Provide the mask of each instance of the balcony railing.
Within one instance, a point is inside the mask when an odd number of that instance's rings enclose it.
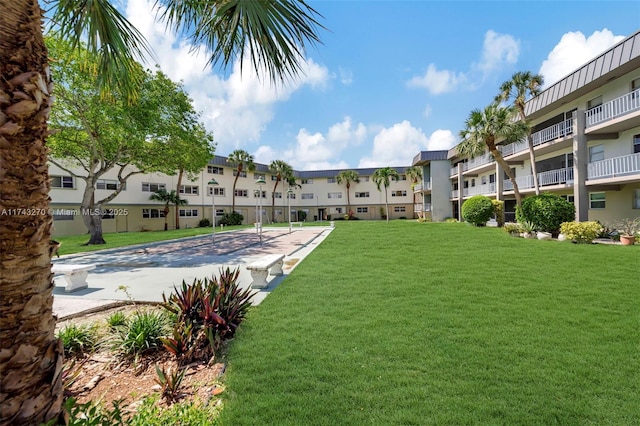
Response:
[[[431,180],[427,182],[419,183],[414,186],[413,191],[416,192],[420,192],[424,190],[426,191],[431,190],[432,186]]]
[[[488,164],[493,163],[494,161],[493,156],[487,153],[477,157],[471,159],[467,162],[463,164],[463,171],[465,171]]]
[[[607,178],[640,173],[640,153],[634,154],[593,162],[588,164],[587,178],[592,179]]]
[[[569,119],[541,130],[532,134],[533,145],[537,146],[554,140],[563,138],[573,133],[573,121]],[[504,146],[501,151],[503,156],[505,157],[528,150],[528,143],[526,139]]]
[[[451,198],[457,199],[458,198],[459,190],[452,190],[451,194]]]
[[[562,168],[538,173],[538,178],[540,187],[553,185],[566,184],[573,184],[573,168]],[[516,178],[516,181],[520,190],[534,188],[533,175],[528,175]],[[509,179],[505,179],[504,184],[504,190],[513,190],[513,185]]]
[[[586,111],[586,128],[607,121],[634,111],[640,109],[640,89],[636,89],[636,90],[608,102],[592,108]]]
[[[450,169],[450,175],[448,176],[455,176],[458,172],[458,168],[459,167],[455,166]]]
[[[469,196],[480,195],[495,194],[496,190],[495,189],[495,183],[490,183],[477,186],[466,188],[463,189],[463,196],[465,197]]]

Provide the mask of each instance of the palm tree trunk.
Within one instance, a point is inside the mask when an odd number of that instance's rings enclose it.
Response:
[[[388,199],[388,190],[386,186],[385,187],[385,197],[386,215],[386,222],[389,223],[389,216]]]
[[[351,218],[350,211],[351,213],[350,198],[350,184],[348,184],[346,185],[347,191],[347,215],[350,219]]]
[[[491,152],[498,163],[507,175],[513,185],[514,195],[516,199],[516,205],[519,210],[522,204],[522,200],[516,180],[515,176],[512,172],[508,164],[504,159],[501,154],[497,149],[493,149]],[[499,175],[497,178],[501,178]]]
[[[275,222],[275,191],[276,191],[279,180],[276,180],[272,194],[272,222]],[[261,197],[262,194],[258,195]]]
[[[534,186],[536,195],[540,195],[539,182],[537,171],[537,165],[536,167],[534,148],[532,135],[529,133],[527,137],[529,149],[529,153]]]
[[[168,231],[168,215],[170,210],[169,208],[169,204],[167,203],[163,211],[165,216],[164,227],[164,231]],[[176,204],[176,218],[178,215],[178,207]]]
[[[0,400],[0,425],[40,424],[58,416],[61,410],[62,396],[61,372],[63,359],[61,342],[54,336],[55,320],[52,312],[53,288],[49,248],[52,218],[49,212],[49,180],[45,139],[51,102],[49,96],[52,90],[49,74],[47,52],[42,36],[42,12],[37,0],[0,1],[0,133],[0,214],[4,214],[0,222],[0,290],[2,301],[0,305]]]
[[[235,212],[235,197],[236,185],[239,177],[239,173],[238,171],[234,180],[233,187],[232,206],[232,213]],[[261,194],[260,195],[261,197]]]
[[[177,193],[179,197],[181,183],[184,171],[184,169],[180,169],[177,181],[176,195]],[[180,229],[180,221],[178,211],[178,207],[176,204],[176,212],[175,223],[176,229]]]

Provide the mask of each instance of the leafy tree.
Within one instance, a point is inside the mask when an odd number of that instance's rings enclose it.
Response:
[[[164,212],[165,221],[164,226],[164,230],[167,231],[168,229],[168,215],[170,210],[169,208],[170,204],[176,205],[176,216],[178,216],[177,206],[187,205],[187,200],[180,198],[178,193],[174,190],[169,191],[168,193],[165,189],[161,189],[151,194],[149,198],[151,200],[157,201],[165,203]]]
[[[235,212],[235,197],[236,185],[242,171],[246,170],[252,172],[255,170],[254,157],[247,152],[241,149],[237,149],[232,152],[227,158],[227,162],[231,165],[236,168],[236,174],[233,185],[232,212]]]
[[[473,157],[483,154],[488,150],[507,175],[512,183],[518,209],[522,203],[522,199],[515,176],[496,145],[499,140],[504,140],[511,142],[519,140],[526,134],[528,126],[521,121],[514,121],[515,110],[511,107],[503,107],[495,102],[481,110],[477,109],[472,111],[465,123],[465,128],[460,133],[461,142],[457,145],[457,152],[461,155]]]
[[[123,95],[114,91],[109,100],[101,96],[94,70],[95,58],[86,51],[72,51],[68,43],[51,38],[51,54],[56,60],[52,65],[61,84],[56,87],[57,105],[51,116],[51,127],[56,130],[50,138],[51,155],[50,161],[76,178],[84,180],[85,184],[81,207],[82,219],[90,234],[89,244],[105,244],[102,234],[102,216],[98,214],[85,214],[98,211],[116,197],[123,189],[127,180],[133,175],[158,171],[173,175],[178,167],[187,167],[195,172],[202,168],[209,157],[196,160],[197,169],[192,165],[186,165],[185,161],[193,158],[184,152],[198,153],[208,155],[212,149],[208,139],[200,137],[198,117],[181,86],[173,82],[162,73],[138,70],[143,75],[141,87],[145,95],[134,102],[127,102]],[[96,199],[96,181],[112,170],[116,170],[120,185],[102,199]]]
[[[358,172],[353,170],[345,170],[340,172],[339,172],[336,178],[337,183],[340,184],[344,183],[346,187],[347,191],[347,212],[351,217],[350,195],[350,191],[351,183],[360,183]]]
[[[13,215],[0,221],[0,286],[3,302],[0,306],[0,339],[3,343],[1,366],[3,391],[0,395],[0,424],[39,424],[58,417],[62,403],[62,376],[59,371],[63,356],[54,333],[55,320],[52,314],[52,284],[49,247],[52,219],[49,213],[38,215]],[[0,98],[1,125],[0,129],[0,209],[20,209],[49,212],[49,184],[46,141],[53,89],[47,50],[43,38],[43,12],[37,0],[13,0],[0,2]],[[160,0],[160,4],[169,4],[164,15],[170,27],[183,30],[195,45],[202,45],[211,50],[210,62],[226,66],[246,51],[256,70],[264,67],[272,80],[295,76],[300,72],[305,44],[319,41],[316,29],[321,26],[316,19],[318,13],[304,2],[291,0],[255,1],[171,2]],[[98,54],[98,80],[105,95],[115,88],[132,101],[139,92],[136,58],[148,51],[146,42],[109,1],[87,2],[56,0],[47,3],[47,8],[56,12],[52,21],[63,37],[76,42],[85,39],[90,50]]]
[[[388,194],[387,188],[389,187],[391,180],[398,181],[400,176],[396,170],[389,167],[385,167],[374,171],[372,178],[376,185],[378,190],[381,191],[381,186],[384,186],[385,198],[386,216],[386,220],[388,224],[389,221]]]
[[[272,221],[276,222],[275,221],[275,193],[279,182],[283,181],[291,183],[291,182],[295,183],[295,178],[293,174],[293,168],[289,164],[282,160],[273,160],[270,164],[269,169],[272,171],[276,178],[272,194]]]
[[[500,94],[495,98],[498,102],[513,100],[513,104],[518,110],[522,122],[527,123],[527,119],[525,111],[526,102],[528,97],[535,97],[540,93],[543,82],[543,76],[539,74],[533,74],[529,71],[514,73],[511,79],[503,83],[500,88]],[[530,126],[526,133],[534,185],[536,195],[540,195],[539,182],[535,159],[535,155]]]
[[[416,166],[411,166],[406,169],[405,172],[406,175],[412,183],[411,187],[412,191],[421,179],[422,179],[423,175],[422,171],[422,167]],[[416,196],[414,191],[413,194],[413,217],[415,218],[416,215],[415,212]]]

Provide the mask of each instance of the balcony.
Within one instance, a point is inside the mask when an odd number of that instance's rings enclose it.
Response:
[[[636,175],[640,174],[640,153],[622,156],[590,163],[588,164],[587,175],[587,179],[591,180],[596,179],[602,179],[624,177]]]
[[[425,191],[431,191],[432,187],[432,185],[431,181],[427,181],[429,182],[424,182],[416,184],[413,188],[413,192],[416,193]]]
[[[573,134],[573,120],[569,119],[541,130],[532,134],[533,143],[534,147],[553,141],[560,141],[569,135]],[[528,143],[526,139],[504,146],[501,151],[505,158],[511,155],[517,154],[528,150]]]
[[[477,186],[466,188],[463,189],[463,197],[466,197],[478,195],[494,195],[496,192],[495,183],[490,183]]]
[[[488,153],[484,154],[484,155],[470,159],[468,162],[463,163],[463,169],[462,167],[463,172],[480,167],[485,165],[495,163],[492,155]]]
[[[574,180],[573,175],[573,168],[563,168],[559,169],[538,173],[538,178],[540,187],[558,185],[572,185]],[[530,189],[535,187],[533,180],[533,174],[516,178],[519,190]],[[513,191],[513,185],[508,178],[503,182],[505,191]]]
[[[600,131],[607,132],[616,132],[640,125],[640,88],[613,100],[590,109],[586,111],[586,132],[591,133]],[[627,124],[623,122],[629,119],[633,120]]]

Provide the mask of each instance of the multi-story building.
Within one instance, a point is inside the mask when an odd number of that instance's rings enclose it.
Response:
[[[640,30],[549,87],[526,104],[526,114],[531,123],[538,177],[541,191],[560,194],[576,205],[576,220],[599,220],[607,224],[624,217],[640,217]],[[245,223],[256,222],[262,209],[262,223],[288,221],[288,208],[294,221],[304,211],[307,221],[340,217],[348,213],[348,204],[358,219],[381,219],[385,211],[385,192],[378,190],[371,177],[375,169],[354,169],[359,173],[360,183],[352,183],[348,196],[346,186],[336,183],[336,177],[341,170],[295,171],[296,183],[288,197],[286,184],[275,182],[275,177],[266,164],[258,164],[255,171],[241,173],[235,192],[235,210],[243,215]],[[407,167],[395,167],[402,178],[388,187],[390,218],[411,218],[416,213],[438,222],[450,217],[461,218],[461,207],[465,199],[480,194],[505,201],[506,220],[515,220],[515,200],[512,184],[494,160],[487,154],[474,158],[460,157],[455,147],[447,151],[426,151],[416,154],[412,165],[423,167],[423,180],[414,186],[404,174]],[[157,189],[176,190],[177,177],[156,173],[132,176],[127,186],[106,208],[114,212],[104,216],[103,232],[118,232],[162,229],[165,221],[162,204],[148,198]],[[179,193],[189,204],[177,208],[182,227],[195,227],[202,218],[212,219],[214,202],[217,219],[232,209],[235,168],[228,164],[225,157],[215,156],[193,181],[183,181]],[[85,184],[51,164],[52,189],[51,193],[55,235],[86,232],[78,211]],[[511,167],[523,196],[533,195],[534,189],[527,141],[500,145],[502,155]],[[118,186],[117,176],[107,174],[97,185],[96,200],[103,197]],[[170,227],[174,228],[176,209],[172,206],[168,219]],[[266,184],[256,184],[257,179],[264,179]],[[214,178],[218,185],[207,185]]]
[[[559,194],[576,205],[576,221],[597,220],[607,224],[625,217],[640,217],[640,30],[549,87],[526,104],[526,114],[531,123],[537,173],[541,191]],[[512,183],[489,154],[474,158],[461,157],[454,148],[446,152],[421,152],[414,160],[414,165],[423,165],[423,183],[415,189],[423,195],[423,204],[416,206],[417,210],[431,211],[434,220],[441,220],[448,216],[461,217],[460,209],[465,199],[480,194],[505,201],[506,220],[514,220],[515,202]],[[523,197],[535,193],[527,142],[523,141],[500,146],[501,153],[515,174],[517,183]],[[447,183],[442,175],[444,167],[449,167]]]

